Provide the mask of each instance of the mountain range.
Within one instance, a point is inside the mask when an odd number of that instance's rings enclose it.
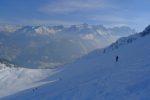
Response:
[[[120,27],[106,28],[104,26],[100,25],[90,25],[86,24],[76,25],[65,26],[61,25],[57,26],[29,26],[13,25],[9,25],[5,24],[7,25],[0,25],[0,58],[6,59],[16,64],[16,65],[25,67],[30,68],[53,68],[60,65],[64,64],[69,63],[82,56],[96,49],[105,47],[116,41],[118,38],[130,35],[136,32],[135,31],[135,30],[125,26]]]

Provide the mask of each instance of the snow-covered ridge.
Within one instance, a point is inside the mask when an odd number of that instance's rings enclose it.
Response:
[[[116,49],[117,49],[121,46],[131,43],[136,40],[140,38],[144,38],[143,37],[150,34],[150,25],[146,27],[145,30],[139,33],[134,34],[127,37],[123,37],[119,39],[115,42],[111,44],[111,45],[106,48],[104,48],[104,52],[109,51]]]
[[[107,28],[101,25],[91,25],[85,24],[75,25],[65,26],[61,25],[55,26],[43,26],[45,25],[37,26],[25,26],[21,25],[23,26],[19,25],[10,25],[4,24],[6,25],[0,25],[0,32],[8,32],[12,33],[18,31],[27,32],[25,33],[29,32],[33,32],[41,34],[43,33],[43,34],[47,33],[48,34],[52,34],[57,33],[61,31],[68,30],[66,31],[71,30],[69,31],[73,30],[71,31],[76,30],[80,31],[83,30],[81,31],[86,30],[96,30],[98,32],[100,30],[105,30],[105,34],[107,29],[110,33],[112,31],[113,35],[115,33],[116,30],[116,34],[119,34],[122,31],[129,31],[125,34],[134,34],[130,32],[134,32],[136,31],[126,26],[118,27],[111,28]],[[118,33],[117,32],[117,31],[121,31]],[[113,31],[114,29],[114,33],[113,33],[112,29]]]
[[[17,69],[18,66],[5,59],[1,58],[0,59],[0,70],[2,67],[2,69],[7,67],[12,68],[16,67]]]
[[[54,29],[53,27],[47,26],[23,26],[19,29],[15,31],[17,32],[30,33],[35,33],[43,35],[51,35],[56,33],[61,30],[59,29]]]
[[[43,27],[38,27],[34,29],[36,33],[42,34],[47,33],[55,34],[57,31],[57,30],[52,29],[42,26]]]
[[[22,27],[23,26],[17,25],[12,25],[6,24],[2,25],[1,23],[0,28],[0,32],[7,32],[12,33],[16,31]]]

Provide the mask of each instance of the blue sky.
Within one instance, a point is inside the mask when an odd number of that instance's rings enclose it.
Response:
[[[0,0],[0,23],[16,24],[35,25],[58,25],[62,24],[66,25],[75,24],[80,24],[84,23],[93,24],[102,24],[105,26],[110,26],[108,27],[126,25],[136,29],[136,30],[140,31],[149,24],[150,24],[149,19],[150,21],[150,0]]]

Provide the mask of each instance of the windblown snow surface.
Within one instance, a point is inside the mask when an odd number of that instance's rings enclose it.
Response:
[[[0,63],[0,98],[4,97],[5,96],[10,95],[17,92],[30,88],[35,88],[40,85],[46,84],[47,83],[51,81],[44,82],[40,81],[43,79],[48,76],[48,75],[53,74],[50,69],[45,70],[43,69],[28,69],[24,68],[8,67],[6,64]]]
[[[58,71],[60,72],[50,75],[42,82],[57,80],[56,81],[42,85],[38,86],[36,90],[32,92],[33,88],[27,89],[6,97],[3,97],[2,100],[150,100],[150,43],[150,35],[142,36],[138,35],[134,35],[136,36],[131,36],[126,39],[122,39],[106,49],[105,53],[104,50],[97,50],[87,55],[75,62],[71,64],[61,67]],[[119,55],[119,61],[115,63],[115,57]],[[115,46],[117,48],[111,48]],[[128,40],[126,44],[126,40]],[[9,86],[12,87],[14,86]]]

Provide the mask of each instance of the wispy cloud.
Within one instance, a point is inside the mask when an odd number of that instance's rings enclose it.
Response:
[[[15,23],[22,23],[22,25],[68,25],[79,24],[83,24],[81,22],[77,21],[71,21],[61,20],[47,19],[17,19],[19,20]]]
[[[9,0],[0,0],[0,8],[1,14],[0,19],[0,23],[13,23],[18,24],[16,23],[23,24],[35,24],[50,25],[50,24],[54,25],[63,24],[67,25],[74,24],[86,23],[91,24],[102,24],[106,26],[126,25],[131,26],[139,30],[139,29],[143,29],[145,26],[149,24],[150,16],[149,12],[150,6],[150,0],[144,0],[144,2],[141,0],[36,0],[36,3],[35,0],[22,0],[16,3],[12,0],[8,1]]]
[[[89,11],[103,9],[115,8],[115,6],[114,6],[109,2],[107,1],[109,0],[59,0],[59,2],[49,3],[43,6],[38,10],[45,13],[65,13],[76,12],[76,11],[80,12],[85,11]]]
[[[109,14],[105,15],[100,15],[90,16],[89,19],[95,21],[100,21],[111,22],[109,23],[113,22],[117,22],[124,23],[128,22],[128,19],[122,17],[116,16],[110,15],[112,14],[108,15]]]
[[[49,20],[51,19],[47,20],[42,20],[36,19],[32,19],[30,22],[36,25],[38,24],[39,25],[68,25],[77,24],[81,24],[81,22],[77,21],[72,21],[58,20]]]

